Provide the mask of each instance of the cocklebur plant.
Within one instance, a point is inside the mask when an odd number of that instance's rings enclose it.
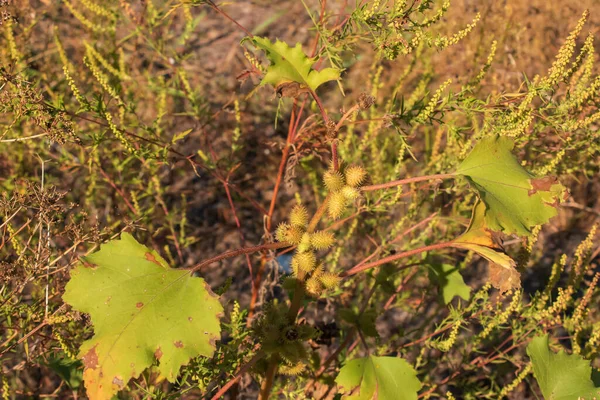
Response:
[[[334,396],[388,399],[425,397],[471,398],[532,397],[537,389],[548,396],[558,390],[595,395],[590,362],[598,353],[598,276],[594,270],[597,231],[571,216],[586,232],[572,235],[573,248],[552,245],[552,234],[570,209],[594,216],[592,206],[572,202],[564,189],[581,190],[579,181],[597,175],[597,77],[594,73],[593,35],[584,36],[586,12],[546,73],[525,82],[516,94],[494,90],[509,83],[492,74],[508,44],[481,39],[470,73],[433,60],[468,41],[480,16],[470,11],[453,27],[450,2],[366,1],[340,13],[330,1],[315,10],[305,3],[315,33],[308,43],[251,35],[247,29],[236,62],[247,60],[240,78],[250,80],[219,104],[224,82],[197,71],[195,34],[204,27],[205,10],[230,23],[229,5],[195,1],[162,5],[147,1],[143,9],[121,2],[82,0],[57,5],[86,38],[73,38],[58,19],[53,30],[55,52],[29,46],[36,38],[14,21],[1,26],[8,45],[0,49],[3,66],[0,94],[2,113],[1,147],[0,169],[16,179],[0,181],[8,195],[1,197],[2,258],[0,314],[8,327],[2,335],[3,395],[26,394],[22,366],[35,362],[65,382],[58,397],[73,389],[97,399],[119,395],[152,398],[246,396],[304,398]],[[273,191],[256,190],[270,180],[272,155],[281,156]],[[245,258],[248,280],[233,262],[218,270],[209,266],[240,256]],[[65,188],[65,209],[50,185]],[[68,230],[63,225],[62,214],[78,215]],[[103,230],[91,231],[88,220],[95,216]],[[50,60],[40,73],[30,60]],[[283,133],[287,127],[286,142],[269,142]],[[266,32],[278,21],[250,30]],[[90,218],[77,214],[77,206],[89,211]],[[214,271],[229,273],[222,284]],[[567,354],[555,351],[569,341]],[[30,29],[46,26],[31,20]]]

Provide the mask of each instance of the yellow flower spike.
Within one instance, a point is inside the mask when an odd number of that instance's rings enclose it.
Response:
[[[323,287],[319,279],[315,277],[312,277],[306,281],[306,292],[311,295],[315,297],[319,297],[323,290]]]
[[[292,226],[299,227],[306,227],[308,223],[308,212],[305,207],[300,205],[296,205],[292,210],[290,214],[290,222]]]
[[[366,177],[367,173],[365,169],[360,166],[354,165],[348,167],[345,171],[346,182],[350,187],[356,188],[360,186],[364,181]]]
[[[316,265],[316,255],[312,252],[296,253],[292,260],[292,268],[295,270],[302,271],[307,273],[312,272]]]
[[[338,171],[337,171],[331,169],[324,173],[323,180],[324,184],[328,191],[333,192],[340,190],[344,185],[344,178],[342,174]]]
[[[348,202],[346,198],[342,192],[338,191],[331,194],[330,200],[328,206],[328,214],[332,219],[336,219],[340,218],[344,211]]]
[[[332,289],[336,288],[341,280],[341,277],[334,273],[327,272],[322,274],[318,277],[321,283],[324,287],[328,289]]]
[[[329,248],[335,243],[335,239],[333,234],[329,232],[322,231],[318,231],[311,235],[310,239],[312,247],[317,250],[324,250]]]
[[[360,192],[357,188],[349,186],[344,186],[341,191],[343,195],[348,201],[352,201],[359,197]]]

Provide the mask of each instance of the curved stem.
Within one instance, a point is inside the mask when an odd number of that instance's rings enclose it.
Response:
[[[286,247],[290,247],[290,243],[283,243],[280,242],[276,243],[271,243],[234,250],[231,250],[201,262],[193,267],[186,269],[192,272],[194,272],[206,266],[218,261],[228,258],[234,257],[240,255],[252,253],[264,250],[269,250],[282,248]]]
[[[373,191],[377,190],[390,188],[406,184],[425,181],[440,179],[448,179],[453,178],[457,175],[453,174],[436,174],[432,175],[428,175],[398,180],[385,183],[361,187],[361,191],[365,192],[369,191]]]
[[[356,266],[340,274],[341,277],[346,277],[354,275],[358,273],[396,260],[432,250],[437,250],[453,246],[455,242],[443,242],[437,244],[426,246],[419,248],[392,255],[373,262]]]

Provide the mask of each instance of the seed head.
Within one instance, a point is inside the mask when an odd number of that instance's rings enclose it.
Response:
[[[360,193],[358,189],[354,187],[348,186],[344,186],[341,191],[344,196],[348,201],[352,201],[359,197]]]
[[[290,222],[292,226],[299,227],[306,227],[308,223],[308,212],[306,208],[300,205],[296,205],[292,210],[290,214]]]
[[[336,288],[341,280],[342,279],[338,275],[333,273],[327,272],[328,273],[324,273],[319,276],[320,281],[323,286],[328,289],[332,289]]]
[[[316,257],[313,251],[308,251],[310,252],[296,253],[292,260],[292,266],[295,270],[302,271],[307,273],[312,271],[316,265]]]
[[[328,207],[328,212],[329,216],[333,219],[338,219],[343,213],[346,207],[347,203],[347,199],[341,191],[331,193],[330,199]]]
[[[366,170],[360,166],[355,165],[347,167],[345,171],[346,181],[349,186],[356,188],[360,186],[363,182],[367,174]]]
[[[311,243],[312,247],[318,250],[322,250],[327,249],[333,245],[335,241],[335,239],[332,233],[323,231],[318,231],[311,235]]]
[[[290,224],[285,223],[281,223],[278,227],[276,231],[276,238],[279,242],[288,243],[296,245],[299,244],[302,238],[304,231],[300,228],[293,226],[288,225]]]
[[[291,376],[295,376],[301,374],[304,370],[306,366],[304,363],[300,362],[292,366],[283,364],[279,369],[279,372],[284,375]]]
[[[324,184],[328,191],[333,192],[339,190],[343,187],[344,183],[344,178],[342,174],[338,171],[330,169],[324,174],[323,178]]]
[[[323,290],[323,287],[321,283],[318,278],[314,277],[312,277],[306,281],[306,289],[307,293],[315,297],[319,297]]]

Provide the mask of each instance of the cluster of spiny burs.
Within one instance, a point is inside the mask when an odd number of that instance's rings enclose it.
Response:
[[[324,290],[336,288],[341,278],[335,273],[325,271],[322,263],[317,258],[316,251],[329,249],[336,242],[332,232],[322,231],[314,231],[313,227],[309,225],[309,214],[304,206],[296,205],[291,211],[288,223],[281,223],[277,230],[276,237],[278,241],[295,245],[297,248],[291,262],[294,278],[304,282],[306,292],[315,297],[320,296]],[[333,219],[338,219],[346,209],[360,195],[360,186],[366,178],[366,172],[361,166],[349,166],[342,172],[330,168],[324,175],[324,183],[329,193],[326,200],[327,214]]]
[[[305,323],[298,324],[290,323],[288,312],[288,308],[281,304],[277,304],[270,302],[265,305],[262,315],[253,322],[253,329],[255,334],[260,340],[262,350],[270,355],[275,354],[282,362],[279,367],[278,372],[285,375],[297,375],[303,372],[306,366],[306,362],[308,355],[304,345],[306,341],[316,336],[316,329]],[[255,371],[264,373],[267,369],[268,363],[268,359],[264,359],[256,364]]]

